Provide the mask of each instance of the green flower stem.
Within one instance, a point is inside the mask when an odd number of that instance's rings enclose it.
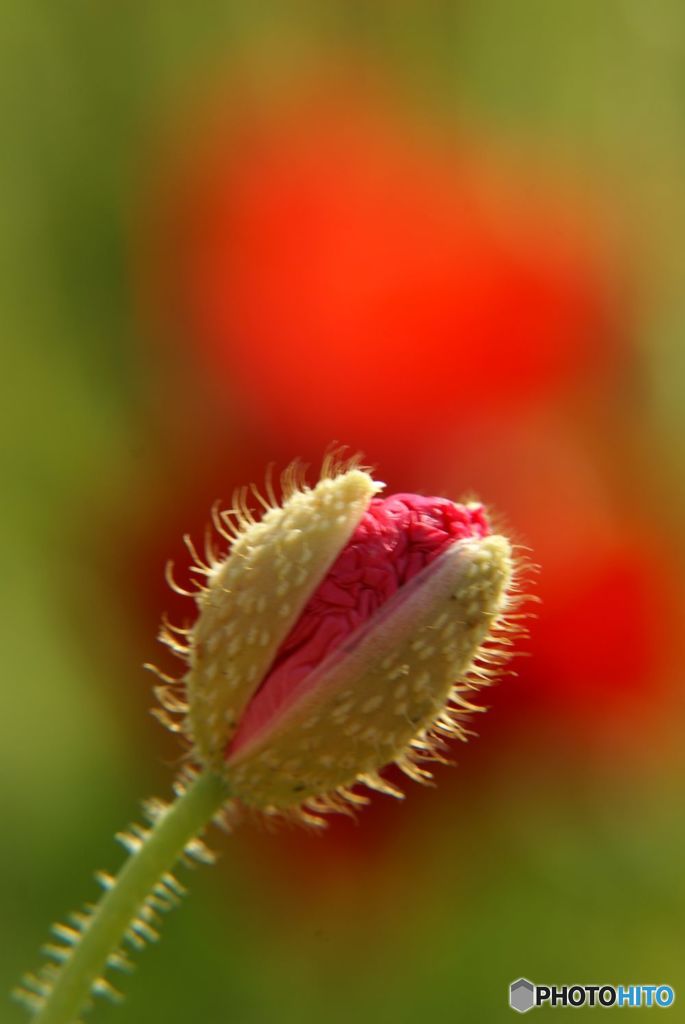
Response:
[[[73,1024],[89,997],[92,985],[102,973],[107,959],[120,945],[124,935],[148,896],[163,875],[171,869],[183,852],[185,846],[202,830],[230,796],[226,782],[214,773],[206,772],[197,778],[158,821],[142,845],[126,862],[111,888],[103,896],[89,925],[64,966],[46,1003],[34,1019],[39,1024]]]

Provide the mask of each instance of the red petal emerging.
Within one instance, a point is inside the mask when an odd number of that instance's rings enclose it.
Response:
[[[452,544],[469,537],[482,538],[490,532],[484,508],[479,504],[459,505],[446,499],[398,493],[386,499],[373,499],[355,532],[306,606],[297,622],[279,649],[271,669],[248,706],[227,751],[227,756],[232,755],[259,731],[283,708],[297,684],[375,613],[393,594]]]

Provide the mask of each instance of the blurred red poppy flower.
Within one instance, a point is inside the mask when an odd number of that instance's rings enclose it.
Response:
[[[515,666],[519,678],[501,686],[492,701],[503,714],[487,721],[487,731],[509,726],[513,718],[555,721],[561,731],[571,722],[575,734],[591,733],[600,738],[610,732],[634,728],[635,717],[658,716],[667,705],[685,653],[677,622],[683,599],[682,569],[667,514],[655,517],[655,510],[667,500],[655,495],[656,477],[648,474],[630,434],[636,405],[621,405],[608,416],[606,396],[600,393],[596,401],[571,410],[546,410],[526,421],[522,415],[480,433],[477,446],[462,454],[453,475],[472,482],[504,514],[497,526],[531,548],[531,558],[542,567],[533,589],[541,601],[524,648],[530,655]]]
[[[201,127],[185,138],[184,157],[168,168],[154,233],[158,242],[153,307],[181,331],[218,386],[236,395],[265,428],[288,433],[292,445],[341,438],[370,450],[401,438],[421,443],[475,409],[482,415],[551,400],[583,379],[615,369],[621,325],[598,225],[564,189],[553,190],[536,171],[525,175],[465,139],[449,147],[385,105],[338,94],[332,97],[248,106],[239,114],[200,118]]]
[[[660,716],[668,702],[669,688],[676,676],[680,644],[677,634],[677,618],[682,599],[681,589],[667,559],[666,545],[657,538],[645,539],[640,530],[618,527],[615,536],[585,549],[575,549],[564,570],[560,567],[539,585],[545,609],[533,631],[529,647],[532,657],[524,675],[532,686],[538,711],[548,715],[551,710],[585,720],[595,733],[633,723],[636,715],[644,721]]]

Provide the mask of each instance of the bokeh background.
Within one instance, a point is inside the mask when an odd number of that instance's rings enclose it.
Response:
[[[391,489],[483,498],[543,568],[537,587],[542,603],[517,674],[485,694],[478,740],[454,752],[459,767],[438,770],[435,790],[409,784],[404,806],[379,796],[358,821],[336,820],[324,836],[249,827],[222,841],[219,866],[195,872],[191,896],[165,923],[162,944],[142,954],[123,1009],[99,1005],[92,1020],[319,1024],[508,1019],[508,983],[522,974],[540,983],[671,983],[684,999],[683,560],[685,349],[685,15],[679,0],[495,0],[174,5],[153,0],[111,5],[24,0],[3,6],[0,57],[2,120],[2,573],[2,989],[36,963],[50,923],[96,893],[91,871],[121,862],[111,835],[138,814],[139,797],[168,794],[179,748],[149,715],[151,680],[140,667],[147,659],[171,667],[153,640],[162,610],[183,622],[193,610],[166,590],[162,573],[168,556],[186,573],[181,534],[201,535],[212,502],[299,454],[315,468],[333,439],[362,450]],[[0,1020],[21,1020],[21,1010],[5,1003]]]

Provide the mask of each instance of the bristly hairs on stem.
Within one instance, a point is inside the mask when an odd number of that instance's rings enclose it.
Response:
[[[230,827],[230,793],[224,780],[211,773],[193,775],[187,771],[175,784],[176,800],[171,804],[154,798],[143,805],[145,825],[135,823],[115,836],[130,856],[116,878],[107,872],[97,871],[95,877],[104,894],[97,903],[88,903],[79,911],[70,914],[66,922],[52,925],[53,940],[42,947],[48,961],[35,972],[26,974],[13,996],[35,1015],[36,1024],[74,1024],[83,1010],[89,1009],[95,996],[118,1002],[123,998],[108,976],[114,972],[130,972],[133,968],[132,955],[158,939],[161,916],[177,905],[186,890],[174,872],[177,862],[185,867],[213,863],[214,855],[198,835],[211,819],[224,828]]]

